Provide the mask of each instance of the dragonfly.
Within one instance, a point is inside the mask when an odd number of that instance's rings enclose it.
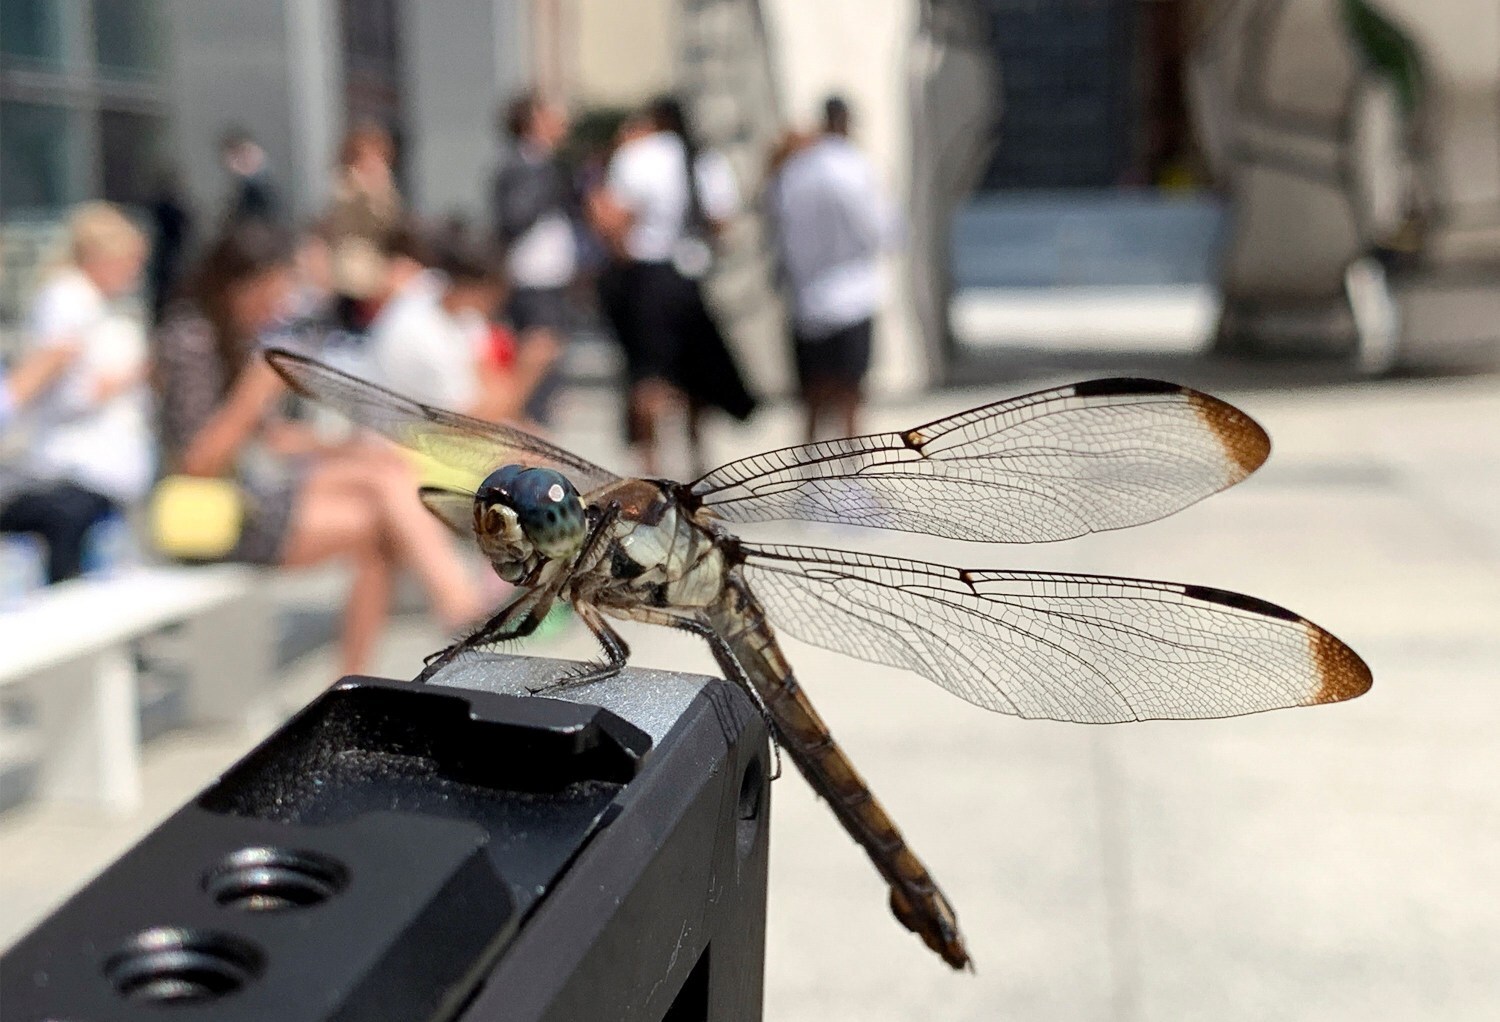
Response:
[[[1370,669],[1350,647],[1308,619],[1264,600],[1207,586],[1079,574],[965,568],[824,547],[750,544],[730,531],[729,525],[782,519],[835,523],[994,543],[1050,542],[1156,521],[1242,480],[1267,460],[1271,440],[1253,419],[1228,403],[1183,386],[1151,379],[1097,379],[1001,400],[909,429],[784,448],[732,461],[690,482],[619,476],[528,432],[421,403],[288,349],[272,349],[266,357],[293,390],[440,464],[465,485],[422,486],[420,500],[456,533],[472,540],[517,594],[481,626],[430,657],[417,680],[426,680],[465,651],[527,636],[561,600],[597,638],[604,655],[562,681],[581,683],[614,676],[630,655],[611,618],[684,629],[706,641],[722,671],[757,702],[777,743],[869,858],[888,886],[893,915],[955,970],[972,965],[954,908],[829,731],[781,649],[778,632],[861,659],[913,670],[974,705],[1020,717],[1091,723],[1223,717],[1348,700],[1371,688]]]

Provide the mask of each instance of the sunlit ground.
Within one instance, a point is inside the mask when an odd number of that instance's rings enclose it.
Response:
[[[774,786],[766,1018],[779,1020],[986,1019],[1492,1019],[1500,957],[1500,872],[1500,523],[1500,378],[1345,385],[1292,391],[1220,390],[1262,421],[1276,442],[1270,465],[1241,486],[1158,524],[1058,545],[1007,549],[826,528],[766,528],[757,533],[975,565],[1099,572],[1197,582],[1245,591],[1294,608],[1343,637],[1372,664],[1376,688],[1355,703],[1223,721],[1095,727],[1021,721],[977,710],[913,675],[844,659],[787,639],[788,653],[825,717],[959,910],[978,975],[954,975],[890,918],[882,885],[852,843],[791,771]],[[148,810],[116,823],[25,807],[0,818],[0,861],[5,862],[0,941],[8,942],[246,749],[254,735],[179,731],[152,744],[146,755]],[[613,464],[617,411],[592,394],[572,396],[564,442]],[[872,410],[872,428],[902,427],[1039,384],[940,394]],[[625,626],[639,664],[709,671],[710,658],[685,636]],[[407,677],[441,637],[418,617],[403,618],[382,654],[382,672]],[[794,415],[779,407],[740,434],[716,433],[715,452],[724,458],[793,441]],[[330,651],[305,656],[282,681],[276,701],[288,710],[334,679]],[[558,657],[591,655],[589,639],[576,624],[532,649]]]

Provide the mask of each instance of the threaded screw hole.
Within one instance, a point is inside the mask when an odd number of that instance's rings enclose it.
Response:
[[[324,902],[341,891],[348,882],[348,870],[341,862],[321,853],[268,847],[252,847],[237,850],[205,873],[202,887],[218,905],[246,911],[280,911],[308,907]]]
[[[136,934],[106,960],[103,972],[121,996],[134,1002],[166,1005],[212,1001],[233,993],[259,976],[264,966],[264,956],[254,944],[229,934],[159,926]]]

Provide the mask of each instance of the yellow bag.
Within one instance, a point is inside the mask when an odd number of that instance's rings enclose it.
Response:
[[[245,496],[237,483],[227,479],[177,475],[162,479],[152,492],[149,508],[150,535],[155,548],[166,556],[187,560],[216,560],[227,556],[239,542],[245,517]]]

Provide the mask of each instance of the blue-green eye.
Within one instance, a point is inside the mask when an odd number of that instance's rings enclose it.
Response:
[[[583,540],[586,528],[583,504],[574,485],[558,471],[542,468],[521,468],[500,480],[504,495],[501,499],[515,511],[521,528],[539,551],[549,557],[563,557],[575,552]],[[492,474],[484,486],[489,487],[491,480],[515,466],[509,466]]]
[[[477,496],[488,501],[507,498],[511,485],[517,476],[526,470],[524,466],[517,464],[510,464],[497,469],[490,473],[477,490]]]

